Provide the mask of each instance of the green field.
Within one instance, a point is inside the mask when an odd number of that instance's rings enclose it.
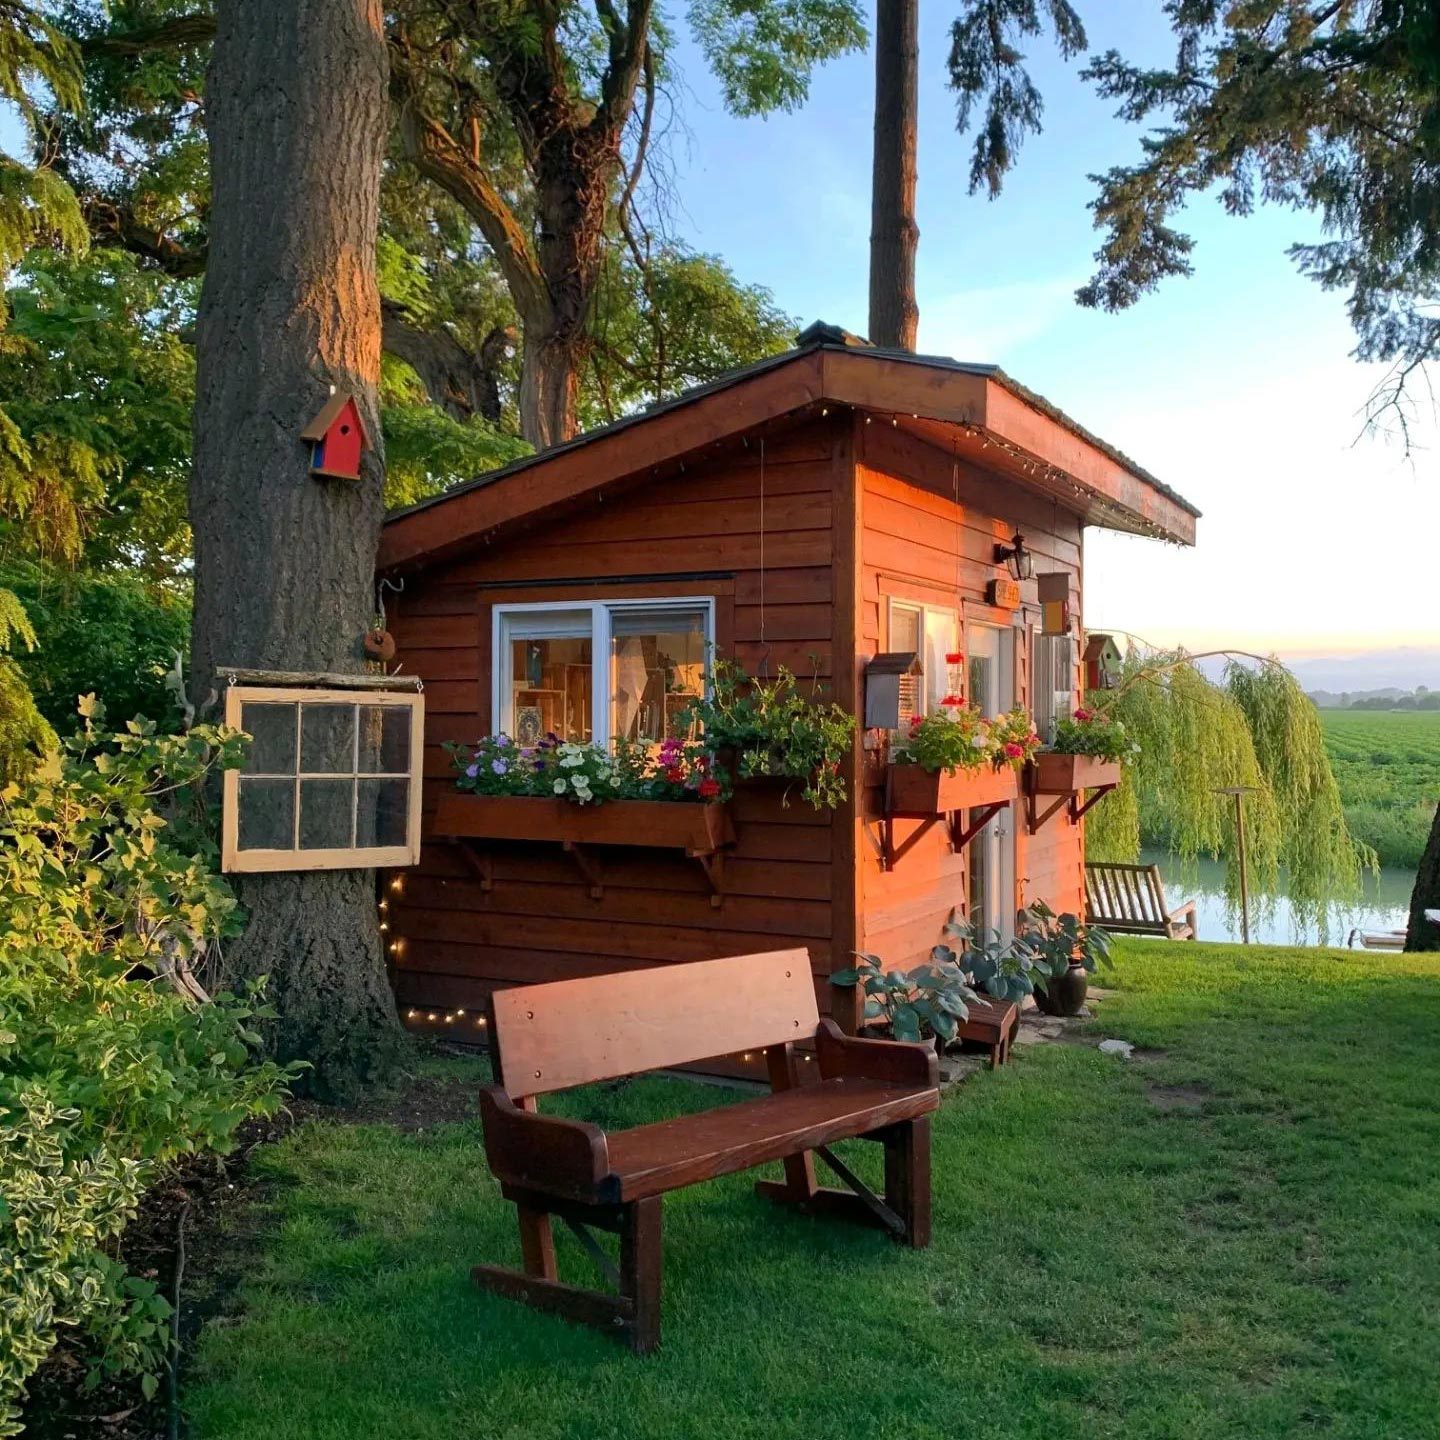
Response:
[[[1347,822],[1356,838],[1375,849],[1382,864],[1410,868],[1418,865],[1440,795],[1440,712],[1324,710],[1320,712],[1331,760],[1341,792]]]

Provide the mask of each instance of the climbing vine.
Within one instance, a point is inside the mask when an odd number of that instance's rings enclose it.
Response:
[[[1165,847],[1185,865],[1203,857],[1225,862],[1227,902],[1234,918],[1240,906],[1239,851],[1232,797],[1217,791],[1244,785],[1245,846],[1250,896],[1262,911],[1271,910],[1284,882],[1296,924],[1327,938],[1327,907],[1359,900],[1363,869],[1375,865],[1374,856],[1348,833],[1316,710],[1292,675],[1275,660],[1228,657],[1219,683],[1208,678],[1185,651],[1158,652],[1132,648],[1116,688],[1089,696],[1090,707],[1122,721],[1140,750],[1125,766],[1123,784],[1087,821],[1087,853],[1093,859],[1134,860],[1143,841]]]

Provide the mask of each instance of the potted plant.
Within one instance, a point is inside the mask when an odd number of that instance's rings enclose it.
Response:
[[[1022,911],[1013,951],[1030,962],[1028,972],[1033,981],[1036,1005],[1046,1014],[1072,1017],[1082,1009],[1088,990],[1088,977],[1101,965],[1110,965],[1110,936],[1098,927],[1083,923],[1074,913],[1057,914],[1040,901]]]
[[[704,697],[691,703],[678,719],[681,728],[699,728],[705,749],[716,758],[715,771],[740,780],[775,778],[786,781],[786,804],[790,787],[799,784],[801,798],[816,808],[834,809],[845,801],[847,792],[841,766],[851,751],[856,719],[837,704],[820,700],[814,681],[807,696],[791,671],[780,666],[774,680],[752,678],[731,661],[716,661]]]
[[[1004,747],[1014,743],[1009,737],[1014,724],[1011,716],[988,721],[976,706],[949,695],[934,710],[913,722],[903,736],[894,744],[886,777],[886,810],[893,815],[934,815],[1010,801],[1016,796],[1015,760]]]
[[[1035,754],[1031,763],[1030,788],[1034,794],[1068,794],[1089,788],[1117,785],[1121,778],[1123,762],[1132,757],[1138,748],[1125,731],[1123,723],[1099,712],[1080,708],[1070,718],[1059,720],[1052,745]]]

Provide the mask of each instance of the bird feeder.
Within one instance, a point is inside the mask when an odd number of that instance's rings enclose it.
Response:
[[[919,713],[919,691],[922,668],[917,652],[884,652],[873,657],[865,668],[865,690],[864,723],[867,729],[900,729]]]

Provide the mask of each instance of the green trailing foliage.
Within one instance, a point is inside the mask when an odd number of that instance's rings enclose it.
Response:
[[[257,987],[196,1005],[161,979],[168,968],[238,929],[239,914],[188,806],[215,767],[239,763],[239,736],[209,728],[166,737],[147,722],[132,722],[118,735],[102,730],[102,709],[90,702],[81,731],[29,779],[0,789],[0,1434],[15,1434],[25,1381],[64,1333],[92,1356],[86,1384],[120,1373],[139,1373],[152,1394],[167,1353],[170,1308],[151,1281],[126,1273],[113,1248],[142,1195],[167,1162],[184,1153],[230,1150],[243,1119],[277,1110],[292,1072],[260,1059],[256,1021],[267,1017]]]
[[[802,800],[818,808],[834,809],[845,801],[847,790],[841,768],[850,752],[856,719],[836,703],[823,699],[818,681],[812,678],[806,691],[786,667],[778,667],[775,679],[752,678],[734,662],[719,660],[714,665],[706,697],[691,704],[676,719],[679,730],[698,727],[715,753],[732,752],[737,778],[774,777],[797,783]]]
[[[1185,652],[1140,652],[1128,656],[1117,688],[1088,696],[1089,709],[1121,723],[1138,750],[1125,761],[1121,786],[1086,816],[1086,849],[1091,860],[1134,861],[1143,842],[1163,845],[1184,864],[1205,857],[1226,863],[1226,899],[1234,919],[1240,906],[1239,847],[1233,796],[1220,791],[1242,786],[1248,886],[1252,900],[1271,907],[1284,880],[1297,924],[1326,938],[1329,907],[1359,900],[1362,874],[1375,856],[1349,834],[1316,709],[1287,669],[1272,660],[1258,666],[1229,661],[1220,684],[1208,679]]]

